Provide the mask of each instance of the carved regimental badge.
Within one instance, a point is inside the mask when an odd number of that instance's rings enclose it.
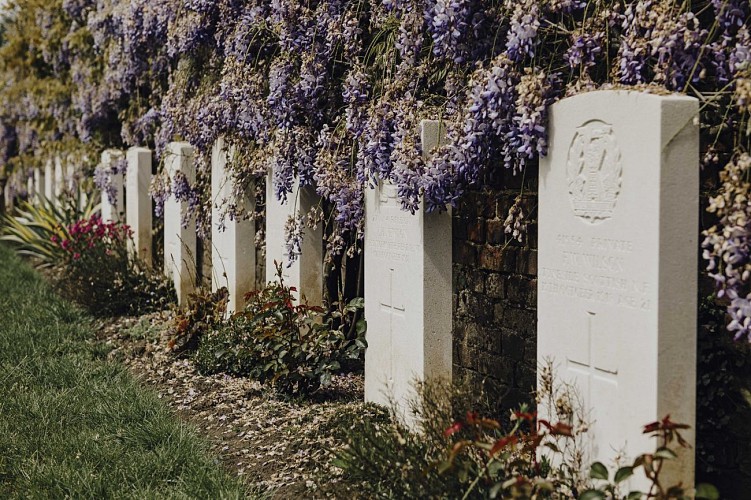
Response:
[[[567,178],[570,197],[574,213],[587,222],[594,223],[608,219],[612,216],[621,189],[622,175],[621,155],[612,126],[598,120],[592,120],[578,127],[569,150],[567,162]]]

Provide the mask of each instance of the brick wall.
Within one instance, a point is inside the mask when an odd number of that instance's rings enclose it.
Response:
[[[468,193],[453,214],[453,287],[454,313],[453,368],[455,380],[483,389],[502,413],[524,401],[530,401],[530,393],[535,384],[536,362],[537,243],[536,214],[536,173],[527,172],[526,180],[508,174],[497,181],[495,187]],[[510,236],[504,233],[504,222],[515,199],[521,195],[523,209],[529,223],[527,237],[523,244],[511,240]]]

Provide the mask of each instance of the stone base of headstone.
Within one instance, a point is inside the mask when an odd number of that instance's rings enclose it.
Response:
[[[588,447],[585,462],[600,461],[610,466],[619,452],[623,463],[655,448],[656,442],[642,434],[642,426],[669,415],[673,421],[692,425],[683,435],[689,443],[694,443],[696,372],[696,321],[699,175],[698,102],[686,96],[661,96],[625,91],[597,91],[565,99],[552,106],[549,123],[549,154],[540,164],[539,209],[538,361],[553,360],[560,381],[575,383],[592,424],[586,436]],[[669,462],[663,476],[666,484],[694,485],[694,449],[679,449],[677,461]],[[647,485],[640,472],[632,478],[630,488],[643,489]],[[552,409],[543,407],[540,414],[549,416]]]

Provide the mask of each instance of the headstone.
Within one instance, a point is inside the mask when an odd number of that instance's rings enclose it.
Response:
[[[78,161],[73,155],[69,155],[65,165],[65,176],[64,189],[71,193],[76,193],[78,186],[76,175],[76,164]]]
[[[244,295],[255,288],[256,251],[255,244],[255,221],[223,218],[222,201],[228,199],[233,199],[233,182],[231,174],[227,169],[228,156],[235,152],[225,148],[224,141],[221,137],[215,144],[212,151],[212,267],[212,287],[214,291],[226,285],[229,291],[228,313],[243,309],[245,302]],[[254,211],[255,197],[247,196],[237,204],[248,213]]]
[[[26,178],[26,199],[30,204],[34,200],[35,196],[35,192],[34,177],[33,170]]]
[[[392,397],[408,423],[413,421],[406,409],[406,403],[415,396],[412,385],[415,380],[438,379],[450,380],[452,375],[452,226],[450,213],[425,213],[423,207],[414,215],[402,210],[397,197],[396,186],[382,181],[377,188],[366,190],[365,257],[365,313],[368,324],[367,338],[368,346],[365,358],[365,400],[387,405]],[[445,134],[441,122],[426,120],[421,123],[422,154],[426,157]]]
[[[46,182],[45,181],[45,172],[40,168],[38,167],[34,169],[34,193],[33,202],[38,205],[40,202],[41,197],[45,195]]]
[[[152,152],[149,148],[132,147],[127,151],[126,158],[127,162],[126,179],[126,222],[133,232],[131,251],[144,263],[148,266],[152,266],[152,201],[149,193],[152,171]]]
[[[101,193],[101,215],[104,222],[121,220],[125,209],[123,172],[109,173],[109,181],[111,189],[115,196],[115,199],[110,199],[107,190]],[[122,159],[123,155],[122,151],[114,150],[105,150],[101,156],[101,163],[102,167],[110,171],[116,163]]]
[[[8,178],[5,185],[4,190],[5,209],[7,213],[13,210],[14,204],[14,190],[12,184],[13,180],[12,178]]]
[[[65,186],[65,178],[62,160],[59,156],[56,156],[54,160],[54,183],[53,187],[54,191],[54,198],[58,205],[63,194]]]
[[[311,186],[300,187],[296,178],[293,184],[292,192],[287,195],[287,200],[284,204],[276,198],[273,179],[273,170],[269,169],[266,186],[266,280],[271,281],[275,279],[276,272],[275,261],[282,264],[284,283],[297,288],[300,297],[304,297],[311,305],[321,305],[323,298],[323,225],[319,223],[314,230],[306,225],[304,226],[300,255],[291,263],[285,243],[285,227],[290,217],[303,216],[320,203],[320,199]]]
[[[197,279],[196,266],[197,245],[195,217],[191,215],[186,228],[182,224],[183,216],[188,210],[187,201],[177,201],[172,194],[166,201],[164,207],[164,257],[165,274],[173,280],[179,305],[185,304],[189,294],[194,291]],[[193,161],[193,148],[187,143],[174,142],[169,144],[165,159],[165,168],[171,182],[179,171],[185,176],[191,185],[195,182],[195,167]]]
[[[45,169],[43,178],[44,184],[44,194],[46,199],[52,202],[55,200],[55,195],[54,182],[55,176],[54,165],[53,160],[49,159],[45,164]]]
[[[549,154],[540,164],[539,208],[538,361],[553,360],[559,381],[574,382],[593,423],[586,438],[589,443],[585,463],[600,461],[610,466],[619,452],[632,461],[640,453],[654,451],[655,443],[642,434],[642,426],[669,415],[673,421],[691,424],[692,429],[683,434],[691,444],[694,440],[696,371],[696,344],[699,157],[698,100],[684,96],[661,96],[629,91],[597,91],[565,99],[552,106],[549,123]],[[682,449],[677,462],[664,472],[665,484],[694,485],[694,450]],[[646,487],[641,474],[633,476],[630,487]]]

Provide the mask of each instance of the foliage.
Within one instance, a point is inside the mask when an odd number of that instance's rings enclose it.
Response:
[[[400,0],[242,1],[146,0],[12,0],[1,23],[5,33],[0,52],[0,166],[23,175],[54,153],[74,153],[83,165],[97,149],[152,144],[163,159],[167,142],[185,139],[196,148],[197,177],[194,185],[160,174],[152,186],[158,209],[169,195],[188,202],[202,232],[208,231],[211,209],[209,159],[213,143],[220,137],[241,153],[230,159],[234,190],[229,199],[216,200],[227,216],[243,216],[239,196],[245,196],[251,180],[265,175],[269,164],[274,170],[274,196],[286,202],[295,181],[314,188],[326,202],[306,214],[295,213],[287,230],[288,246],[295,249],[304,228],[324,223],[329,254],[354,253],[363,234],[363,190],[379,181],[394,182],[404,210],[442,210],[455,205],[465,192],[502,178],[504,170],[521,173],[547,151],[547,107],[561,97],[600,88],[637,88],[644,91],[685,93],[701,100],[701,162],[707,179],[749,152],[751,65],[750,5],[744,0],[681,2],[674,0]],[[748,305],[748,278],[743,272],[724,274],[749,252],[747,225],[726,218],[712,234],[723,234],[728,223],[733,237],[707,242],[720,289],[737,293],[729,310],[742,335],[751,311]],[[440,117],[446,123],[447,139],[426,162],[418,139],[420,119]],[[518,210],[504,217],[510,234],[522,239],[528,224]],[[738,214],[749,203],[739,199]]]
[[[600,487],[587,490],[583,493],[581,498],[588,499],[624,498],[630,500],[638,500],[642,498],[654,498],[662,500],[674,499],[687,500],[694,498],[698,499],[715,500],[719,499],[719,493],[715,487],[707,484],[701,484],[694,488],[687,488],[681,485],[663,485],[660,476],[667,461],[677,459],[674,442],[682,448],[687,448],[691,446],[681,437],[680,431],[690,427],[686,424],[672,422],[669,415],[660,420],[653,422],[644,426],[643,432],[656,440],[658,446],[653,453],[645,453],[636,457],[632,465],[618,468],[615,472],[612,481],[609,481],[609,472],[605,465],[599,462],[593,463],[590,470],[590,478],[604,482]],[[641,467],[650,484],[648,492],[631,491],[626,495],[621,495],[619,485],[633,475]]]
[[[489,413],[490,405],[468,389],[437,381],[417,384],[416,397],[410,402],[412,418],[400,415],[393,404],[387,421],[382,418],[358,423],[350,429],[347,448],[337,452],[337,464],[351,481],[361,482],[368,496],[382,498],[570,498],[595,499],[686,498],[694,491],[662,484],[660,477],[665,462],[675,457],[674,445],[686,446],[679,432],[687,425],[672,422],[669,417],[645,426],[644,433],[659,439],[657,451],[639,456],[632,465],[619,468],[611,478],[605,466],[599,462],[589,465],[582,450],[589,423],[581,419],[586,412],[581,408],[574,386],[555,382],[549,362],[541,371],[550,377],[550,384],[541,384],[537,398],[539,405],[553,400],[557,404],[547,409],[552,419],[546,419],[524,406],[513,412],[506,425],[498,419],[481,416]],[[652,486],[651,492],[623,494],[620,490],[624,481],[634,474],[641,467]],[[696,498],[718,499],[715,487],[704,484],[697,487]]]
[[[713,483],[728,496],[731,491],[742,492],[751,490],[751,449],[746,445],[748,436],[751,431],[751,344],[736,342],[721,334],[725,326],[725,309],[709,298],[700,302],[699,315],[698,349],[697,412],[696,418],[697,426],[697,480]]]
[[[244,310],[234,315],[225,323],[202,335],[196,357],[198,368],[207,373],[224,372],[247,376],[265,383],[269,383],[281,392],[307,394],[330,384],[332,375],[340,370],[342,361],[361,358],[366,347],[364,337],[366,328],[364,320],[358,321],[356,329],[356,338],[348,339],[345,332],[348,325],[347,321],[339,321],[336,328],[335,321],[343,319],[338,311],[326,316],[320,308],[304,304],[294,305],[296,288],[284,285],[281,264],[277,264],[277,282],[273,282],[263,289],[249,293]],[[355,299],[344,308],[345,314],[354,316],[362,307],[362,299]]]
[[[2,235],[0,239],[11,243],[18,253],[39,259],[42,266],[50,266],[59,262],[64,253],[58,244],[54,240],[60,241],[71,239],[67,228],[78,220],[90,218],[98,208],[92,196],[82,199],[85,195],[78,193],[74,196],[63,196],[57,202],[48,199],[40,194],[37,203],[26,201],[21,202],[15,214],[5,214],[2,218]]]
[[[555,437],[574,438],[573,427],[561,422],[551,423],[546,420],[537,418],[536,414],[521,410],[514,413],[515,424],[510,431],[497,433],[501,426],[497,420],[482,418],[470,412],[463,421],[457,422],[446,430],[449,435],[469,428],[472,437],[457,440],[451,448],[444,470],[449,471],[460,454],[475,453],[475,459],[463,462],[465,469],[460,469],[461,476],[471,479],[462,498],[547,498],[574,497],[587,500],[608,499],[638,500],[644,498],[687,500],[691,498],[718,500],[719,494],[713,486],[704,484],[688,489],[680,485],[663,486],[660,476],[666,461],[675,459],[674,442],[684,448],[689,446],[681,436],[680,431],[690,426],[672,422],[669,416],[645,426],[644,433],[656,438],[658,446],[654,453],[645,453],[637,457],[632,465],[618,468],[611,479],[605,464],[594,462],[589,469],[589,478],[600,485],[581,490],[565,475],[558,474],[563,469],[554,465],[560,452]],[[648,492],[631,491],[623,494],[621,487],[641,467],[650,484]],[[479,495],[482,482],[487,489]]]
[[[105,222],[96,214],[87,219],[80,220],[68,226],[65,240],[53,235],[51,239],[63,257],[59,265],[58,285],[63,295],[83,305],[93,314],[101,316],[144,313],[161,309],[172,300],[174,294],[168,280],[140,264],[131,256],[127,246],[130,235],[130,227],[118,222]]]
[[[459,475],[440,474],[438,466],[445,458],[445,451],[450,441],[444,431],[451,426],[459,415],[474,410],[486,411],[491,405],[479,394],[468,387],[453,385],[443,382],[434,381],[426,383],[418,383],[415,398],[410,401],[410,414],[407,418],[414,417],[422,432],[415,432],[404,424],[404,418],[393,404],[387,413],[355,422],[347,430],[347,447],[335,451],[335,464],[342,469],[348,481],[361,485],[365,498],[400,498],[404,499],[459,498],[463,489]],[[465,457],[458,457],[457,462],[463,461]]]
[[[170,340],[170,347],[175,353],[190,352],[194,351],[198,348],[199,339],[203,333],[221,326],[226,313],[229,294],[227,287],[223,287],[211,293],[196,293],[188,295],[188,308],[176,316],[174,322],[174,338]]]

